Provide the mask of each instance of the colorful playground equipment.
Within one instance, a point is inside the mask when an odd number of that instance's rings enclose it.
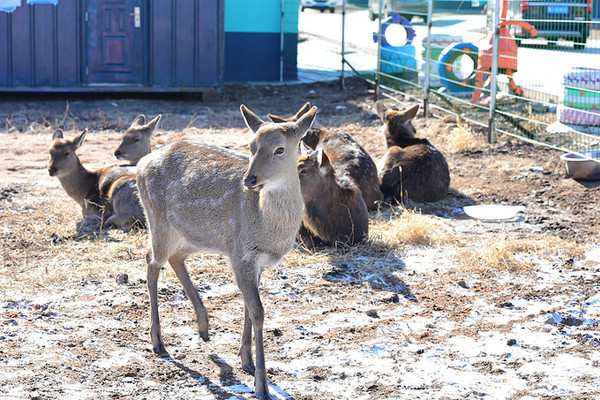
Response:
[[[472,92],[472,88],[475,82],[475,69],[478,63],[478,47],[471,43],[463,42],[458,42],[450,44],[443,49],[439,55],[438,60],[438,70],[440,78],[440,82],[446,89],[454,94],[468,94]]]
[[[501,17],[499,27],[499,48],[498,71],[499,73],[507,75],[509,83],[510,90],[518,96],[522,95],[522,89],[516,85],[513,78],[513,74],[517,71],[518,63],[518,46],[508,27],[509,25],[520,26],[533,36],[537,36],[537,31],[535,27],[529,23],[524,21],[507,21],[508,0],[503,0],[502,5]],[[478,65],[475,77],[475,88],[471,100],[472,103],[478,103],[484,86],[484,77],[491,74],[493,45],[493,35],[489,35],[489,40],[487,45],[483,45],[479,49]]]
[[[410,72],[416,72],[417,68],[416,51],[415,47],[412,43],[416,35],[413,27],[410,21],[397,13],[392,12],[390,18],[382,23],[380,61],[380,71],[385,74],[394,75],[398,76]],[[406,41],[400,46],[390,44],[390,40],[386,37],[387,29],[392,26],[401,27],[405,30]],[[373,40],[376,44],[379,39],[379,32],[373,32]]]

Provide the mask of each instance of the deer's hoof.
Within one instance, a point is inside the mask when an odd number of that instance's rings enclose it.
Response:
[[[254,375],[255,371],[255,366],[251,364],[246,364],[248,365],[243,365],[242,367],[244,371],[251,375]]]
[[[269,400],[270,398],[269,393],[267,392],[256,392],[255,397],[261,400]]]
[[[210,338],[209,337],[208,331],[200,331],[199,334],[201,338],[204,342],[209,342]]]
[[[161,345],[154,346],[153,349],[154,353],[155,353],[161,358],[169,357],[169,354],[163,344],[159,344]]]

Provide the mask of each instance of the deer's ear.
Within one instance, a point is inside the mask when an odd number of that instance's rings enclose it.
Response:
[[[77,136],[73,139],[73,143],[75,144],[76,148],[79,148],[83,143],[87,132],[87,128],[86,128]]]
[[[308,112],[311,106],[310,102],[306,102],[296,113],[293,118],[295,118],[292,120],[296,121],[303,115],[307,112]]]
[[[162,116],[160,113],[158,116],[157,116],[149,122],[148,123],[144,128],[146,129],[145,133],[149,135],[151,135],[155,129],[159,122]]]
[[[142,126],[146,124],[146,118],[144,114],[140,114],[132,121],[131,126]]]
[[[398,116],[400,116],[402,122],[406,122],[412,120],[416,115],[419,109],[419,104],[415,104],[415,105],[410,108],[409,108],[398,113]]]
[[[52,139],[54,140],[59,139],[63,139],[64,137],[63,132],[60,128],[53,133]]]
[[[385,122],[387,121],[387,114],[386,116],[387,109],[385,105],[380,101],[377,101],[376,104],[376,109],[377,113],[384,123]]]
[[[297,122],[298,130],[296,131],[298,139],[299,138],[303,137],[308,130],[309,130],[313,123],[316,117],[317,110],[318,110],[316,106],[313,106],[310,110],[300,117]]]
[[[316,155],[317,161],[318,166],[321,167],[323,160],[324,153],[322,149],[320,149],[316,151]]]
[[[319,163],[320,167],[331,167],[331,163],[327,153],[321,150],[322,154],[321,153],[321,158]]]
[[[251,129],[255,134],[258,130],[265,122],[254,113],[247,108],[243,103],[240,107],[240,110],[247,126],[250,130]]]
[[[307,155],[309,155],[314,151],[302,141],[301,140],[299,145],[300,147],[300,151],[302,156]]]
[[[272,114],[269,113],[268,116],[271,121],[275,123],[283,123],[288,122],[286,118],[282,117]]]

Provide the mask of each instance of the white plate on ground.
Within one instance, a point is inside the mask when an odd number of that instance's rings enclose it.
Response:
[[[472,206],[467,206],[463,207],[465,213],[469,216],[473,218],[485,221],[495,221],[510,220],[515,218],[519,212],[526,210],[524,206],[493,205],[474,205]]]

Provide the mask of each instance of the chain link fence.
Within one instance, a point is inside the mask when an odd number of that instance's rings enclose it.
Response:
[[[465,1],[439,0],[371,0],[358,5],[344,2],[342,50],[344,66],[375,85],[422,101],[427,111],[442,109],[489,128],[489,139],[493,142],[496,131],[562,150],[579,153],[589,158],[600,159],[600,36],[592,0],[499,0],[488,3],[477,0]],[[372,29],[372,38],[356,34],[365,31],[366,27]]]

